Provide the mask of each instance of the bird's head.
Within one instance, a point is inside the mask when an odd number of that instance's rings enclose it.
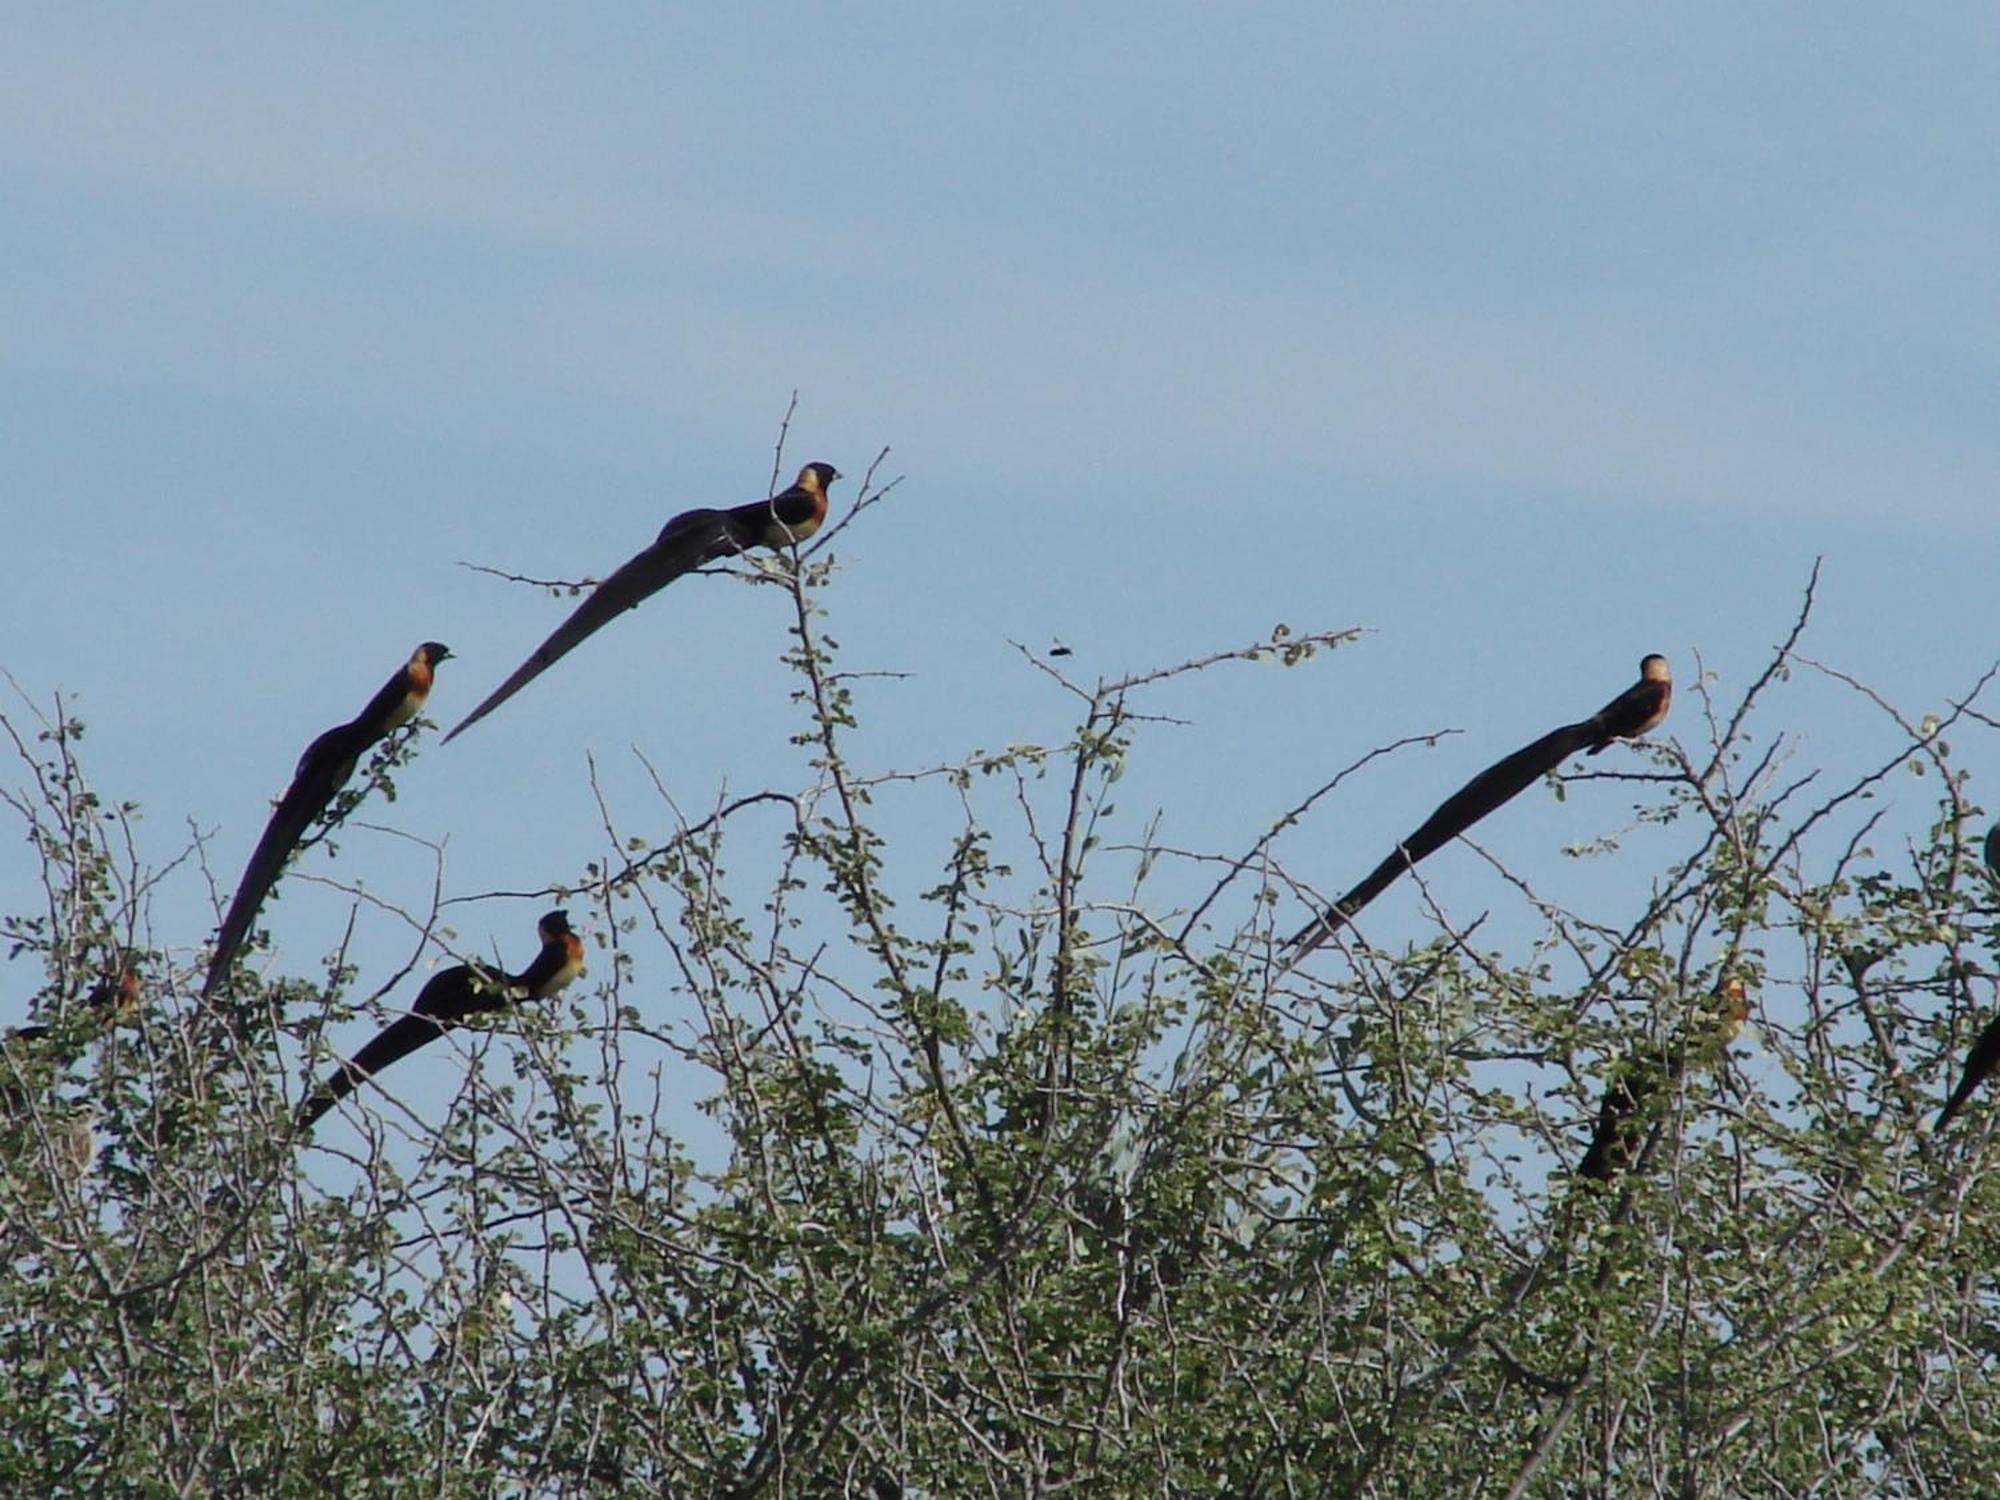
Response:
[[[798,487],[822,493],[842,476],[832,465],[822,462],[812,462],[803,467],[797,479]]]
[[[570,934],[571,930],[566,910],[555,910],[545,915],[538,924],[538,931],[544,942]]]
[[[421,644],[414,653],[413,658],[433,667],[445,660],[450,658],[453,654],[447,646],[440,642],[428,641]]]
[[[1651,682],[1667,682],[1671,680],[1670,666],[1667,658],[1663,655],[1655,653],[1644,657],[1640,665],[1640,673],[1643,680]]]

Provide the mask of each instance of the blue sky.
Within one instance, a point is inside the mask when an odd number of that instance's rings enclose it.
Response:
[[[885,443],[904,487],[844,537],[834,625],[849,667],[913,673],[865,687],[870,750],[899,765],[1065,732],[1072,710],[1006,643],[1069,643],[1084,677],[1173,661],[1286,624],[1372,632],[1303,677],[1245,669],[1161,703],[1194,723],[1159,736],[1136,795],[1172,806],[1165,834],[1188,847],[1239,850],[1334,768],[1397,736],[1454,727],[1466,735],[1390,764],[1285,846],[1298,872],[1340,889],[1479,766],[1610,697],[1651,649],[1740,691],[1785,631],[1814,556],[1827,558],[1811,652],[1873,683],[1915,716],[1965,688],[2000,650],[1992,607],[2000,534],[2000,28],[1988,7],[1226,7],[1149,4],[967,14],[960,7],[350,6],[330,14],[222,4],[193,13],[62,6],[13,17],[0,69],[0,490],[18,551],[0,607],[0,662],[38,702],[61,689],[91,726],[90,765],[104,790],[143,802],[155,860],[204,831],[218,882],[230,885],[303,744],[357,708],[420,639],[452,644],[433,713],[455,723],[568,608],[454,565],[601,577],[681,509],[762,494],[778,419],[798,390],[789,454],[859,472]],[[390,820],[448,847],[451,892],[540,886],[602,850],[586,752],[630,822],[655,816],[636,745],[696,813],[728,789],[799,785],[774,593],[696,578],[616,624],[447,751],[428,746]],[[1631,798],[1591,798],[1557,829],[1539,792],[1481,839],[1561,887],[1555,847],[1625,823]],[[1815,759],[1865,765],[1889,742],[1850,697],[1801,683],[1785,709]],[[398,840],[353,833],[341,868],[393,900],[421,901],[429,866]],[[288,968],[306,970],[336,939],[344,903],[294,887],[277,928]],[[194,953],[214,919],[195,881],[159,895],[160,936]],[[521,955],[534,911],[480,909],[464,935]],[[0,894],[11,911],[34,893],[25,846],[0,840]]]

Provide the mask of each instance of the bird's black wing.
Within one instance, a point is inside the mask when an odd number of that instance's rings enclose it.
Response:
[[[1656,722],[1663,711],[1662,704],[1671,692],[1670,683],[1643,679],[1626,690],[1609,703],[1587,722],[1592,731],[1592,740],[1586,752],[1594,756],[1618,741],[1639,735]]]
[[[827,512],[827,498],[824,489],[812,490],[796,484],[786,490],[767,499],[735,507],[725,513],[739,550],[756,544],[780,549],[811,537],[822,523]]]
[[[377,692],[359,714],[345,727],[355,738],[361,751],[412,718],[417,710],[411,705],[414,694],[419,705],[428,692],[428,687],[419,692],[408,667],[398,670]]]

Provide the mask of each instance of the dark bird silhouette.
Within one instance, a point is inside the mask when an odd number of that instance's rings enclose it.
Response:
[[[1983,856],[1985,864],[1996,880],[2000,880],[2000,822],[1996,822],[1990,829],[1983,843]]]
[[[1615,740],[1646,732],[1664,719],[1672,696],[1667,658],[1656,654],[1643,658],[1640,681],[1585,720],[1559,727],[1479,773],[1437,808],[1425,822],[1324,913],[1316,917],[1287,941],[1284,964],[1288,969],[1327,940],[1406,871],[1512,799],[1579,749],[1594,754]]]
[[[1637,1165],[1646,1123],[1641,1114],[1648,1104],[1684,1076],[1690,1062],[1706,1062],[1715,1057],[1737,1036],[1749,1010],[1743,982],[1731,977],[1711,999],[1692,1033],[1679,1028],[1659,1050],[1629,1059],[1615,1067],[1607,1081],[1591,1141],[1575,1172],[1580,1177],[1603,1182]]]
[[[1615,741],[1640,737],[1664,720],[1671,706],[1672,688],[1668,659],[1662,655],[1650,654],[1641,660],[1639,681],[1611,701],[1587,722],[1596,738],[1585,753],[1597,755]]]
[[[2000,1014],[1996,1014],[1982,1030],[1970,1050],[1960,1079],[1933,1126],[1933,1133],[1941,1132],[1959,1112],[2000,1061]]]
[[[201,993],[206,1000],[227,977],[237,953],[267,895],[308,827],[330,806],[369,748],[410,721],[421,711],[432,688],[436,666],[452,654],[439,642],[426,642],[417,647],[406,664],[390,678],[355,719],[324,732],[308,746],[249,861],[219,932]]]
[[[822,524],[828,509],[828,487],[840,477],[832,465],[816,462],[803,466],[793,486],[770,498],[727,509],[695,509],[675,516],[666,523],[655,542],[608,576],[508,678],[443,738],[447,743],[495,709],[618,615],[635,607],[679,577],[699,567],[758,546],[782,549],[812,536]]]
[[[584,972],[583,947],[562,909],[546,914],[537,925],[542,947],[528,968],[514,976],[473,965],[458,965],[438,972],[422,987],[412,1012],[387,1026],[349,1061],[343,1063],[300,1107],[298,1122],[302,1133],[365,1080],[377,1077],[387,1067],[477,1015],[498,1011],[518,1001],[551,998]]]

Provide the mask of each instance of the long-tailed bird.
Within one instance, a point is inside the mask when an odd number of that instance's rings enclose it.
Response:
[[[653,544],[626,562],[595,588],[519,668],[444,737],[445,744],[491,712],[603,626],[691,570],[758,546],[782,549],[812,536],[822,524],[828,509],[828,487],[841,476],[830,464],[815,462],[803,466],[793,486],[770,498],[727,509],[695,509],[670,518]]]
[[[2000,1014],[1996,1014],[1982,1030],[1970,1050],[1959,1081],[1933,1126],[1933,1133],[1941,1132],[1959,1112],[2000,1061]]]
[[[1579,749],[1594,755],[1616,740],[1640,735],[1663,721],[1671,702],[1671,677],[1666,657],[1653,653],[1642,660],[1640,680],[1587,719],[1559,727],[1484,770],[1443,803],[1360,882],[1288,940],[1282,967],[1288,970],[1332,936],[1404,872],[1516,796]]]
[[[262,904],[307,828],[330,806],[369,748],[410,721],[423,707],[432,688],[436,665],[452,656],[445,644],[424,641],[353,720],[324,732],[308,746],[247,865],[219,933],[201,993],[205,999],[226,979],[235,957]]]
[[[537,925],[542,947],[528,968],[514,976],[473,965],[460,965],[438,972],[422,987],[412,1012],[390,1024],[350,1060],[342,1064],[300,1107],[298,1122],[302,1133],[360,1084],[474,1016],[499,1010],[519,1001],[551,998],[584,972],[583,947],[562,909],[546,914]]]
[[[1580,1177],[1604,1182],[1637,1165],[1646,1125],[1641,1113],[1651,1100],[1682,1077],[1691,1062],[1702,1065],[1714,1060],[1738,1034],[1749,1013],[1743,981],[1732,977],[1703,1005],[1703,1013],[1690,1019],[1690,1029],[1679,1029],[1659,1050],[1629,1059],[1614,1069],[1607,1082],[1591,1141],[1575,1172]]]

